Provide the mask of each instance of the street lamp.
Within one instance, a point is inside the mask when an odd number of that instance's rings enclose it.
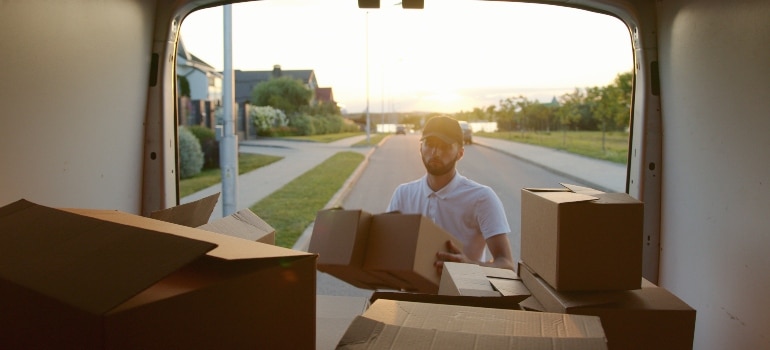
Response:
[[[370,122],[369,89],[369,28],[369,20],[368,11],[366,11],[366,22],[365,20],[366,28],[365,32],[366,36],[366,138],[367,144],[371,144],[370,137]]]

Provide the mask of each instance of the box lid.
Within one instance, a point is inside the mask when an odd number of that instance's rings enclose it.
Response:
[[[197,227],[206,224],[209,220],[221,193],[217,193],[192,202],[165,209],[150,213],[150,218],[173,223],[189,227]]]
[[[20,200],[1,209],[0,228],[0,276],[9,281],[94,314],[103,314],[178,269],[215,248],[215,243],[174,235],[164,234],[148,227],[144,228],[95,218],[64,210],[55,209]]]
[[[265,236],[275,233],[275,229],[262,219],[248,209],[243,209],[229,216],[197,227],[207,231],[221,233],[254,241],[259,240]]]
[[[555,203],[566,203],[581,202],[592,201],[597,199],[597,197],[585,194],[577,193],[570,191],[562,189],[527,188],[524,189],[524,190]]]
[[[581,186],[563,183],[559,183],[563,186],[568,189],[572,192],[580,194],[589,195],[593,195],[604,194],[605,192],[597,190],[592,188]]]
[[[116,211],[104,210],[74,209],[65,209],[74,213],[108,221],[161,232],[191,239],[213,243],[217,246],[205,254],[211,257],[227,260],[234,260],[268,258],[310,256],[314,254],[271,245],[195,228],[192,228]]]

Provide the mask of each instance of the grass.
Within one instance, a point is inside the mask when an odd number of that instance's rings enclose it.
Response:
[[[372,133],[369,138],[369,142],[368,143],[365,137],[363,140],[352,145],[354,147],[364,147],[376,145],[383,140],[383,139],[392,134],[378,133]]]
[[[605,160],[621,164],[627,164],[628,144],[628,134],[623,132],[608,132],[605,136],[605,149],[602,151],[602,133],[599,131],[569,131],[565,133],[558,131],[548,133],[544,132],[513,132],[477,133],[478,136],[502,139],[552,148],[593,158]]]
[[[180,180],[179,186],[180,198],[184,197],[221,182],[221,169],[206,169],[197,175],[191,178]],[[238,158],[239,166],[238,164],[239,175],[270,164],[283,158],[281,157],[247,153],[239,153]]]
[[[364,133],[362,132],[345,132],[347,133],[327,134],[320,135],[300,136],[288,136],[283,138],[287,139],[327,143],[350,137],[361,135]]]
[[[318,210],[323,209],[329,201],[342,186],[363,160],[364,156],[357,152],[345,151],[337,153],[322,163],[287,184],[277,191],[250,207],[250,210],[267,222],[276,230],[276,245],[291,248],[307,227],[314,221]]]

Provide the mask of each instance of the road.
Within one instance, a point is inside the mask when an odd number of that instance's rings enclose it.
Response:
[[[574,180],[550,172],[544,169],[492,149],[476,145],[466,145],[464,157],[458,163],[458,171],[463,175],[475,181],[489,186],[494,189],[504,205],[508,221],[512,231],[509,236],[514,261],[518,261],[520,254],[520,219],[521,189],[527,187],[559,187],[560,182],[588,186]],[[342,206],[347,209],[362,209],[372,213],[380,213],[385,211],[393,191],[399,184],[421,177],[425,172],[419,156],[419,134],[395,135],[386,140],[370,157],[367,166],[356,183],[350,190]],[[355,288],[326,274],[319,273],[318,286],[318,294],[327,295],[369,296],[372,292]]]

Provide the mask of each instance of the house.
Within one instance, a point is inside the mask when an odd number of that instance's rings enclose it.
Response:
[[[179,95],[184,95],[189,96],[191,100],[221,100],[222,96],[222,88],[223,74],[207,63],[188,51],[180,37],[178,45],[176,69]]]
[[[176,68],[178,105],[179,125],[205,125],[212,127],[215,122],[212,118],[212,111],[221,104],[223,75],[212,66],[188,51],[181,37],[178,42]]]

